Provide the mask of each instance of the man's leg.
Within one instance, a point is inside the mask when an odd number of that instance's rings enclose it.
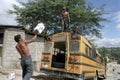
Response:
[[[30,58],[25,61],[26,63],[25,62],[26,66],[26,73],[23,79],[24,80],[29,80],[31,77],[33,73],[33,67],[31,58]]]
[[[68,27],[68,21],[66,19],[64,22],[64,31],[66,31]]]
[[[64,22],[64,20],[61,21],[62,25],[62,31],[64,31],[64,25],[65,27]]]
[[[69,20],[67,20],[67,28],[69,28]]]
[[[22,77],[23,79],[26,73],[26,70],[24,61],[21,61],[22,73]]]

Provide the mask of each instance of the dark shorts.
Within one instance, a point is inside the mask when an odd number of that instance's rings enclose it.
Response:
[[[21,80],[29,80],[31,77],[33,73],[33,68],[31,56],[25,56],[21,58],[21,62],[22,72],[22,77],[23,79]]]

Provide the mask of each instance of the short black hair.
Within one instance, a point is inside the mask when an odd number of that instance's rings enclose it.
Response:
[[[21,36],[22,35],[18,34],[14,36],[14,40],[17,42],[19,42],[19,40]]]

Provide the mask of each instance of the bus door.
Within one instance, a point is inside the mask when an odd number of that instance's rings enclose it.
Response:
[[[66,41],[62,41],[60,42],[54,42],[54,50],[52,56],[52,62],[51,67],[59,68],[64,69],[65,69],[66,57]]]

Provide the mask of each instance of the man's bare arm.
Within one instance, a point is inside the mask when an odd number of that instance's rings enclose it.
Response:
[[[25,40],[25,43],[29,44],[30,43],[34,41],[35,41],[35,40],[37,37],[38,31],[36,29],[34,33],[35,33],[35,34],[32,39],[29,40]]]
[[[35,40],[37,37],[37,35],[34,35],[32,39],[28,40],[25,40],[25,43],[29,44],[30,43],[34,41],[35,41]]]

